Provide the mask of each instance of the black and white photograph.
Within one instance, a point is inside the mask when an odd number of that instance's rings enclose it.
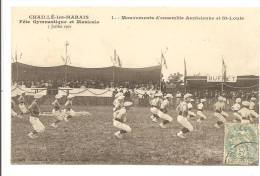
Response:
[[[244,166],[259,166],[259,80],[260,34],[260,8],[212,8],[160,7],[14,7],[11,10],[11,63],[5,67],[11,67],[11,117],[3,117],[11,120],[11,165],[141,165]]]

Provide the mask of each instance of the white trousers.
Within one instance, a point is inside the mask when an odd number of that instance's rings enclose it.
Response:
[[[223,111],[221,112],[222,116],[227,117],[229,117],[229,115],[225,112]]]
[[[174,119],[169,115],[165,113],[164,113],[161,111],[159,109],[157,114],[161,119],[166,120],[170,122]]]
[[[27,113],[28,111],[24,103],[21,103],[17,106],[19,106],[19,110],[20,109],[22,113]]]
[[[177,121],[184,127],[188,129],[189,131],[193,131],[193,126],[192,125],[188,120],[188,119],[180,115],[177,116]]]
[[[29,122],[30,122],[33,128],[36,132],[41,133],[45,131],[45,127],[39,119],[39,118],[31,116],[29,118]]]
[[[16,117],[17,115],[17,114],[12,108],[11,111],[11,115],[12,117]]]
[[[207,118],[203,113],[202,111],[197,111],[197,115],[201,118],[203,118],[205,120]]]
[[[196,115],[194,112],[190,111],[188,111],[188,115],[193,117],[197,116]]]
[[[233,114],[237,120],[238,120],[242,121],[242,117],[238,112],[234,112]]]
[[[130,126],[124,123],[120,122],[116,120],[113,120],[113,125],[121,130],[124,130],[128,133],[130,133],[132,130]]]
[[[254,110],[250,110],[250,114],[253,118],[257,118],[258,116],[258,115]]]
[[[159,110],[160,109],[158,109],[155,107],[151,107],[150,110],[152,114],[156,114],[157,115]]]

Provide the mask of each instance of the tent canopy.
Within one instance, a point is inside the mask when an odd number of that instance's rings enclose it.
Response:
[[[83,81],[88,80],[109,81],[113,81],[113,77],[116,82],[126,82],[147,83],[156,83],[159,81],[161,72],[161,66],[159,65],[150,67],[138,68],[125,68],[117,67],[111,66],[113,67],[93,68],[87,68],[77,67],[65,65],[49,67],[41,67],[29,65],[17,62],[12,63],[12,81],[22,81],[27,80],[31,81],[50,80],[65,80],[65,76],[67,71],[67,81]]]

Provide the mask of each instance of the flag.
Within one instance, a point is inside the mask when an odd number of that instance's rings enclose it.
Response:
[[[222,61],[222,74],[223,82],[226,82],[227,72],[226,74],[227,67],[225,62],[223,58]]]
[[[115,56],[111,57],[110,58],[111,61],[113,66],[116,66],[117,64],[117,56],[115,48],[114,51],[114,55]]]
[[[117,54],[115,49],[114,52],[114,56],[112,57],[110,57],[111,63],[112,61],[113,66],[120,67],[122,67],[122,63],[120,58]]]
[[[165,67],[167,70],[167,65],[166,60],[162,52],[161,57],[161,65]]]
[[[15,61],[18,62],[17,50],[16,52],[15,50]]]
[[[114,50],[114,66],[118,65],[117,64],[117,54],[115,48]]]
[[[68,56],[67,57],[69,64],[73,64],[72,63],[70,58],[72,57]]]
[[[186,61],[184,58],[184,79],[186,79],[187,74]]]
[[[110,58],[111,61],[113,66],[115,65],[114,59],[111,57]]]
[[[184,82],[185,94],[187,91],[187,86],[186,82],[187,72],[186,61],[184,57]]]
[[[62,56],[61,55],[62,60],[66,66],[66,62],[64,57]]]
[[[117,63],[119,67],[122,67],[122,63],[118,55],[117,59]]]

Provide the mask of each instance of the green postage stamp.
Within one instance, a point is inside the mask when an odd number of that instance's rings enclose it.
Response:
[[[258,124],[242,123],[243,124],[237,123],[229,123],[225,124],[225,129],[224,150],[224,164],[229,165],[258,165],[259,159],[258,149],[259,141]]]

